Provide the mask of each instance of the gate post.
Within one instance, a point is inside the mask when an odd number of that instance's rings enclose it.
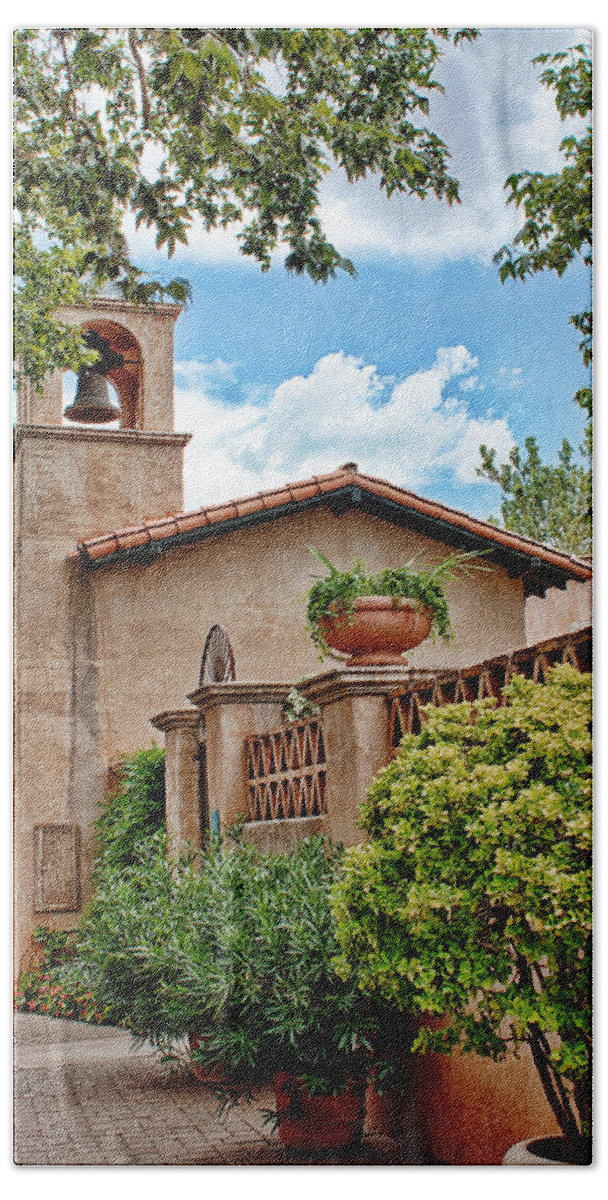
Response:
[[[325,740],[327,760],[326,794],[328,827],[331,838],[348,846],[363,841],[364,835],[357,825],[359,809],[371,780],[390,759],[389,712],[390,697],[398,693],[412,673],[411,668],[398,665],[342,668],[319,675],[299,685],[299,690],[307,699],[320,706]]]
[[[208,806],[213,829],[213,814],[217,811],[220,831],[239,818],[248,818],[248,792],[245,747],[245,738],[267,731],[280,723],[282,707],[289,691],[289,684],[227,681],[203,685],[188,697],[204,715],[206,736],[206,757]]]
[[[177,855],[189,845],[194,850],[200,850],[202,845],[201,812],[199,782],[199,747],[201,720],[200,713],[195,709],[162,712],[150,720],[152,725],[165,734],[165,781],[166,803],[166,827],[171,854]]]

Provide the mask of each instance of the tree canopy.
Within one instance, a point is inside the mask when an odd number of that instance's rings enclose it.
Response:
[[[538,271],[553,270],[560,276],[578,258],[589,268],[592,263],[592,130],[589,124],[579,136],[568,135],[559,146],[567,162],[561,171],[549,175],[528,171],[508,177],[505,186],[509,191],[508,202],[522,209],[526,220],[510,246],[504,245],[495,256],[502,282],[510,278],[522,280]],[[526,459],[517,445],[511,452],[509,463],[496,467],[495,454],[480,446],[482,464],[477,473],[501,487],[501,516],[504,527],[575,553],[588,554],[591,548],[592,448],[591,428],[592,394],[590,385],[576,391],[574,399],[587,414],[588,422],[582,452],[583,462],[574,462],[572,446],[564,439],[557,466],[542,464],[535,437],[525,438]],[[546,68],[541,74],[541,82],[554,93],[555,104],[562,121],[567,117],[588,117],[592,108],[592,63],[586,46],[578,45],[554,55],[542,54],[532,61]],[[586,369],[592,362],[592,314],[589,309],[573,315],[570,320],[581,335],[579,346]]]
[[[571,445],[564,439],[556,465],[543,465],[535,438],[529,436],[525,441],[525,458],[517,445],[512,449],[508,463],[496,466],[494,450],[481,446],[482,467],[478,469],[478,474],[501,487],[501,524],[506,528],[575,554],[589,555],[591,548],[591,467],[575,461]],[[497,525],[496,519],[490,516],[489,521]]]
[[[444,44],[473,40],[477,31],[439,29],[76,29],[20,29],[15,36],[15,274],[15,348],[25,374],[38,385],[49,368],[77,368],[95,357],[83,347],[81,333],[53,317],[58,305],[81,302],[111,284],[127,299],[140,303],[166,298],[179,302],[188,299],[188,283],[179,277],[168,284],[146,276],[132,259],[124,228],[125,215],[155,232],[156,245],[172,256],[179,243],[186,244],[195,218],[208,230],[236,225],[241,251],[269,269],[273,252],[284,245],[287,269],[324,282],[341,269],[354,274],[355,267],[327,240],[318,217],[319,185],[331,166],[341,166],[351,182],[372,173],[389,197],[394,191],[458,201],[458,182],[448,173],[449,151],[427,124],[430,94],[442,88],[433,75]]]
[[[537,172],[526,171],[508,177],[505,186],[509,191],[508,202],[522,209],[526,220],[514,238],[512,246],[504,245],[495,256],[503,283],[508,278],[525,279],[528,275],[545,270],[554,270],[560,277],[579,256],[587,267],[592,264],[592,128],[587,124],[580,137],[571,135],[563,139],[560,148],[567,161],[562,171],[547,175]],[[554,93],[555,105],[562,120],[568,117],[588,117],[592,108],[592,62],[587,48],[580,44],[552,56],[543,53],[532,61],[537,64],[549,64],[541,74],[542,83]],[[580,346],[585,367],[590,364],[592,355],[592,315],[589,310],[571,316],[571,321],[582,335]],[[583,387],[574,398],[591,415],[591,390]]]

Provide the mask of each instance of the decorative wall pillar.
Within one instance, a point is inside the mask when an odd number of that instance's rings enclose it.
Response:
[[[192,849],[200,850],[202,843],[201,810],[199,779],[199,747],[201,724],[200,712],[194,709],[163,712],[151,719],[151,724],[165,734],[166,827],[171,853],[177,855],[189,845]]]
[[[333,840],[352,845],[363,840],[364,835],[357,825],[359,809],[371,780],[390,759],[391,751],[389,732],[390,698],[402,691],[413,670],[405,665],[343,668],[319,675],[299,685],[300,693],[320,707],[327,757],[326,799],[328,812],[328,832]]]
[[[248,797],[245,738],[276,728],[281,722],[282,709],[289,690],[289,684],[226,681],[203,686],[189,696],[190,701],[197,706],[205,718],[207,799],[212,829],[217,819],[220,830],[248,814]]]

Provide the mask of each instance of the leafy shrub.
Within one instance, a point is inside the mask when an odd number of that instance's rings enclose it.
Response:
[[[420,607],[429,609],[432,615],[431,636],[438,635],[447,642],[451,636],[449,611],[444,589],[445,584],[467,570],[466,563],[472,558],[480,556],[476,553],[454,554],[428,570],[416,569],[412,560],[400,568],[385,569],[376,575],[369,575],[362,559],[357,559],[352,567],[345,571],[336,569],[323,554],[311,546],[311,552],[330,571],[328,576],[317,579],[306,595],[307,604],[306,627],[322,658],[330,651],[322,630],[323,621],[330,617],[346,622],[352,620],[353,602],[358,597],[377,595],[393,597],[395,603],[402,598],[409,598],[417,602]],[[468,569],[484,570],[482,566],[469,565]]]
[[[103,1018],[90,989],[91,982],[90,973],[75,958],[74,936],[66,932],[51,931],[39,926],[34,932],[32,940],[40,946],[38,962],[20,974],[15,991],[15,1009],[20,1012],[43,1014],[50,1017],[75,1019],[83,1022],[101,1023]]]
[[[318,837],[302,843],[294,853],[266,857],[249,845],[212,844],[198,868],[188,859],[177,865],[166,860],[161,842],[149,844],[147,857],[133,867],[107,872],[96,893],[80,948],[96,978],[96,992],[109,1019],[130,1029],[137,1037],[149,1037],[166,1051],[188,1033],[205,1037],[204,1061],[254,1085],[281,1069],[305,1077],[318,1091],[338,1090],[347,1075],[362,1078],[367,1068],[365,1051],[389,1022],[383,1006],[364,998],[354,982],[339,980],[332,966],[338,947],[329,899],[341,854]]]
[[[165,828],[165,780],[164,776],[165,754],[163,749],[154,745],[123,760],[117,793],[107,799],[102,812],[96,823],[98,864],[103,863],[107,866],[128,867],[137,862],[143,845],[158,832]]]
[[[166,854],[166,839],[163,832],[158,832],[138,845],[137,862],[125,868],[108,857],[98,861],[95,893],[81,920],[78,937],[78,958],[95,979],[94,991],[108,1022],[126,1027],[136,1036],[160,1039],[165,1032],[174,1033],[175,1017],[171,1018],[175,1005],[179,1006],[176,972],[168,972],[163,980],[151,964],[156,952],[160,953],[167,939],[171,939],[183,890],[178,884],[182,877]]]
[[[164,751],[154,746],[123,760],[118,792],[107,799],[96,824],[97,842],[96,873],[97,896],[103,897],[120,883],[120,872],[139,863],[143,865],[153,856],[164,853],[165,790],[164,779]],[[15,996],[16,1011],[41,1013],[57,1017],[112,1022],[115,1012],[105,1013],[98,991],[99,972],[97,961],[88,958],[85,950],[86,940],[91,934],[91,917],[87,913],[74,935],[39,927],[33,935],[40,948],[40,961],[19,976]],[[102,911],[96,899],[93,908],[97,915]]]
[[[299,692],[298,688],[294,685],[289,691],[282,709],[282,720],[288,724],[311,719],[317,716],[320,712],[319,706],[309,700]]]
[[[528,1043],[548,1099],[565,1135],[575,1144],[589,1132],[591,893],[591,797],[590,678],[565,665],[553,668],[546,686],[516,676],[506,691],[508,706],[496,708],[493,701],[426,709],[427,721],[420,735],[404,737],[399,754],[370,787],[361,822],[372,840],[347,851],[344,875],[334,886],[334,905],[342,951],[338,966],[343,979],[357,978],[362,989],[415,1013],[449,1016],[448,1027],[433,1031],[423,1024],[414,1048],[448,1050],[458,1041],[464,1049],[499,1059],[510,1046]]]

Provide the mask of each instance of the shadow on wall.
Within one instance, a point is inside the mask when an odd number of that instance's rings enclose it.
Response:
[[[592,581],[582,582],[569,580],[565,589],[549,588],[544,598],[533,596],[527,598],[525,608],[526,645],[532,645],[549,638],[576,631],[592,624]]]
[[[82,842],[81,878],[88,881],[91,875],[93,851],[92,826],[99,815],[99,801],[105,790],[105,775],[101,749],[100,699],[98,651],[98,640],[94,590],[91,578],[77,563],[69,563],[68,567],[70,688],[69,693],[69,760],[66,793],[67,818],[80,826]]]

